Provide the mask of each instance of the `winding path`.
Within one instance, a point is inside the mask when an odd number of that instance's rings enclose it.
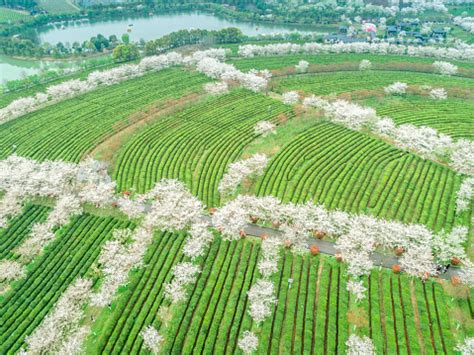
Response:
[[[264,235],[273,236],[281,235],[283,233],[273,228],[259,226],[254,224],[247,224],[244,230],[246,234],[250,236],[261,237]],[[372,254],[372,259],[375,265],[391,269],[393,265],[400,264],[398,256],[387,255],[376,252]],[[308,238],[308,249],[312,246],[317,246],[321,253],[333,256],[337,253],[334,242],[310,238]],[[450,268],[444,273],[438,276],[440,278],[448,280],[453,276],[458,275],[458,270]],[[204,221],[211,225],[211,217],[207,216],[203,216],[203,221]]]

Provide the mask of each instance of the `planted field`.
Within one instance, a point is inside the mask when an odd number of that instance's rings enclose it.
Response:
[[[296,55],[272,56],[265,57],[245,58],[233,59],[232,63],[238,68],[245,71],[253,68],[258,69],[265,69],[274,70],[286,67],[293,67],[301,60],[307,61],[311,64],[330,65],[336,64],[345,65],[349,67],[357,68],[360,61],[364,59],[370,60],[373,64],[381,66],[388,65],[406,67],[407,63],[417,65],[415,64],[425,65],[420,67],[420,69],[435,62],[433,58],[429,58],[387,55],[353,54],[327,54],[309,55],[300,54]],[[461,68],[474,68],[474,64],[466,62],[454,62]]]
[[[342,71],[326,73],[320,73],[308,75],[294,75],[290,77],[280,78],[275,79],[273,86],[275,91],[282,93],[291,90],[303,91],[307,94],[323,95],[347,93],[357,91],[378,90],[383,94],[383,88],[397,81],[403,82],[409,85],[430,85],[434,87],[443,87],[447,89],[454,88],[464,89],[474,93],[474,79],[454,77],[446,78],[436,74],[407,72],[389,71],[374,71],[369,72],[353,71]]]
[[[10,221],[9,220],[8,228],[0,229],[0,260],[6,258],[12,257],[11,251],[21,244],[23,240],[28,237],[32,227],[35,224],[46,220],[48,214],[50,209],[46,207],[33,205],[30,205],[25,208],[23,213]]]
[[[474,101],[457,98],[448,98],[448,100],[440,101],[430,100],[425,97],[410,95],[404,98],[392,97],[385,97],[382,99],[369,99],[364,101],[367,105],[376,109],[379,116],[390,116],[397,124],[413,124],[417,126],[425,125],[436,129],[455,138],[466,138],[474,141]]]
[[[181,250],[185,237],[166,233],[156,238],[148,251],[145,261],[145,267],[133,273],[130,278],[130,282],[124,290],[120,293],[110,309],[104,309],[98,317],[93,327],[93,332],[98,333],[98,337],[92,336],[88,338],[86,353],[101,353],[105,352],[110,354],[127,353],[135,352],[143,347],[143,343],[139,334],[142,329],[157,318],[157,312],[160,306],[164,302],[163,285],[171,280],[172,274],[172,267],[182,259]]]
[[[239,353],[237,342],[244,330],[251,329],[258,334],[260,341],[257,353],[303,353],[307,354],[344,353],[350,328],[356,325],[360,333],[373,337],[380,353],[421,353],[421,348],[428,352],[435,347],[442,353],[444,347],[449,350],[456,342],[457,334],[471,330],[462,328],[453,332],[449,312],[462,307],[469,307],[467,299],[444,296],[440,285],[433,282],[423,283],[384,271],[377,271],[365,282],[370,294],[361,304],[355,304],[346,289],[347,274],[343,265],[328,257],[301,256],[286,252],[273,279],[277,292],[278,301],[271,314],[259,328],[255,327],[248,313],[247,291],[258,276],[256,265],[260,250],[260,242],[248,240],[233,243],[217,240],[206,255],[199,260],[203,269],[186,302],[169,308],[169,315],[157,314],[159,307],[164,304],[162,284],[170,280],[170,267],[181,259],[179,250],[183,240],[168,234],[155,241],[147,255],[145,268],[133,274],[130,284],[123,291],[110,310],[106,309],[100,314],[93,329],[99,336],[89,336],[86,350],[90,353],[142,353],[145,349],[139,331],[152,324],[166,339],[162,349],[164,353]],[[294,280],[290,287],[288,279]]]
[[[289,202],[304,202],[310,200],[326,205],[329,209],[338,209],[355,213],[364,213],[410,223],[422,223],[435,230],[448,229],[454,224],[460,222],[469,223],[468,215],[462,220],[455,216],[455,194],[461,183],[461,176],[444,167],[406,153],[378,140],[330,123],[320,122],[297,136],[278,153],[270,162],[263,177],[257,182],[256,191],[259,195],[273,195]]]
[[[14,284],[12,290],[0,299],[0,322],[2,326],[0,334],[0,353],[12,353],[18,351],[23,344],[25,337],[32,333],[52,308],[62,293],[73,280],[88,273],[91,266],[99,254],[101,245],[112,235],[112,230],[116,228],[125,228],[130,224],[126,222],[121,222],[111,218],[101,218],[85,215],[76,219],[69,225],[58,232],[58,238],[48,247],[46,252],[30,267],[26,278]]]
[[[71,0],[38,0],[38,6],[52,14],[60,14],[65,13],[76,12],[80,10],[77,6],[72,3]]]
[[[470,305],[466,298],[452,297],[443,292],[443,288],[436,281],[423,283],[418,280],[415,281],[400,275],[395,275],[385,270],[383,271],[373,271],[365,282],[369,291],[369,296],[362,303],[360,308],[364,310],[368,323],[364,327],[363,333],[372,338],[379,353],[410,353],[414,354],[427,353],[451,353],[458,341],[460,334],[472,332],[472,326],[457,328],[456,322],[453,322],[453,314]]]
[[[160,178],[177,178],[187,184],[191,191],[208,205],[213,206],[219,202],[217,187],[228,165],[239,158],[244,148],[255,138],[254,125],[261,120],[269,120],[277,123],[278,119],[285,119],[292,115],[291,108],[265,96],[251,93],[245,90],[236,90],[229,94],[207,99],[177,114],[162,118],[132,139],[119,155],[114,175],[120,191],[133,188],[140,192],[148,191]]]
[[[257,354],[345,354],[349,334],[370,336],[379,354],[451,354],[456,344],[473,333],[473,308],[466,289],[433,279],[424,282],[384,269],[375,269],[368,277],[349,275],[347,265],[329,256],[294,253],[291,246],[280,251],[280,259],[265,249],[274,247],[271,239],[262,247],[261,240],[250,237],[231,242],[222,239],[214,228],[215,239],[210,238],[191,197],[167,185],[155,196],[127,205],[126,200],[111,198],[91,181],[83,188],[80,173],[78,187],[62,189],[78,199],[92,192],[106,196],[105,209],[86,204],[84,214],[56,231],[56,238],[28,267],[26,276],[10,283],[11,289],[0,296],[0,353],[15,353],[25,346],[25,341],[52,310],[63,293],[79,276],[93,280],[92,293],[109,282],[113,293],[118,289],[106,276],[116,275],[121,284],[111,302],[108,297],[100,308],[89,303],[81,309],[82,326],[87,325],[87,337],[83,345],[86,354],[128,354],[149,353],[145,330],[151,325],[163,338],[160,354],[240,354],[239,342],[248,330],[258,336]],[[353,131],[275,99],[268,95],[232,87],[230,92],[217,96],[203,94],[203,84],[210,80],[187,67],[168,69],[101,89],[38,110],[0,126],[0,160],[15,152],[35,159],[79,161],[89,154],[110,161],[117,194],[126,191],[144,193],[163,178],[175,178],[186,184],[192,194],[209,207],[219,207],[222,200],[217,188],[230,164],[255,153],[265,153],[271,158],[262,176],[250,180],[244,166],[239,192],[261,196],[272,195],[286,202],[301,203],[313,201],[332,209],[425,225],[435,231],[471,224],[472,208],[456,216],[456,196],[464,177],[443,166],[396,148],[368,134]],[[474,138],[474,104],[465,98],[474,92],[474,79],[463,77],[443,77],[428,73],[390,70],[350,71],[275,77],[271,83],[276,91],[300,90],[321,95],[358,92],[362,103],[377,109],[379,116],[390,115],[396,122],[431,126],[456,138]],[[430,68],[432,59],[357,55],[321,55],[244,59],[235,61],[239,67],[275,69],[293,65],[303,58],[315,64],[341,64],[356,68],[361,59],[370,59],[377,65],[395,67],[407,61],[413,67]],[[12,251],[27,238],[34,223],[44,221],[52,208],[27,204],[20,215],[10,220],[6,229],[0,229],[0,259],[16,258]],[[444,101],[433,101],[424,96],[390,97],[379,93],[395,80],[414,85],[442,86],[459,94]],[[248,311],[260,305],[247,294],[258,279],[269,290],[266,280],[274,284],[277,302],[256,287],[251,292],[269,300],[270,312],[259,327],[255,322],[258,316]],[[191,235],[157,231],[149,247],[146,241],[152,226],[162,225],[165,218],[167,226],[182,220],[184,226],[193,223]],[[141,234],[127,235],[103,249],[114,229],[141,226]],[[255,123],[268,120],[276,125],[277,135],[255,134]],[[149,203],[155,203],[142,225],[140,219],[129,221],[118,211],[148,213]],[[362,300],[356,303],[354,286],[347,288],[349,278],[362,280]],[[282,227],[301,228],[297,217],[288,217]],[[14,179],[5,173],[0,179],[7,191]],[[236,219],[251,214],[234,206]],[[21,94],[0,98],[0,106]],[[180,194],[184,207],[176,203],[175,194]],[[99,266],[96,262],[102,248],[105,252]],[[258,263],[264,256],[275,260],[265,260],[270,266]],[[182,286],[188,294],[179,299]]]
[[[22,20],[26,20],[29,18],[29,14],[25,12],[18,11],[7,8],[0,7],[0,24],[4,23],[8,24],[18,22]]]
[[[19,155],[28,156],[39,160],[52,159],[59,159],[77,161],[85,154],[107,137],[146,115],[146,113],[134,117],[133,115],[147,110],[159,110],[167,101],[177,99],[187,94],[200,91],[207,80],[204,76],[179,69],[170,69],[157,73],[153,73],[139,78],[133,79],[121,84],[99,89],[90,93],[53,105],[1,125],[0,150],[0,158],[4,158],[16,151]]]

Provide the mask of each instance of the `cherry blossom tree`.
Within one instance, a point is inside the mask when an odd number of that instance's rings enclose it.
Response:
[[[177,303],[186,299],[187,295],[186,286],[196,281],[197,274],[201,272],[200,267],[189,262],[182,262],[173,267],[173,274],[174,278],[172,279],[171,283],[165,285],[164,291],[165,295],[165,298],[169,300],[173,303]]]
[[[324,44],[313,42],[307,42],[301,45],[293,43],[281,43],[262,45],[245,45],[239,46],[238,55],[243,57],[250,58],[257,56],[269,56],[293,54],[298,54],[315,55],[327,53],[331,54],[348,53],[384,55],[400,55],[442,58],[449,60],[472,60],[474,57],[474,49],[470,46],[445,47],[435,46],[423,46],[401,45],[384,42],[376,43],[364,42],[344,43]]]
[[[254,176],[258,176],[263,174],[264,170],[268,163],[268,159],[265,154],[261,154],[257,153],[249,158],[230,164],[228,169],[226,173],[219,184],[218,191],[224,194],[229,194],[233,193],[242,182],[246,178]]]
[[[260,279],[253,285],[248,292],[249,306],[249,313],[253,320],[258,324],[259,324],[272,313],[272,307],[277,301],[274,295],[274,286],[272,282],[264,279]]]
[[[390,85],[384,88],[385,93],[392,95],[402,95],[406,94],[406,90],[408,87],[409,86],[405,83],[399,82],[395,82]]]
[[[302,73],[306,73],[308,69],[310,63],[304,60],[300,60],[296,66],[295,64],[295,68],[297,72]]]
[[[474,263],[467,259],[466,259],[462,261],[462,267],[458,274],[460,278],[462,283],[471,288],[474,288]]]
[[[346,342],[347,350],[347,355],[375,355],[375,348],[371,339],[365,336],[361,337],[354,334],[351,334]]]
[[[469,337],[464,340],[464,343],[458,345],[455,350],[461,352],[462,355],[470,355],[474,354],[474,337]]]
[[[203,208],[202,203],[194,196],[190,193],[182,183],[177,180],[171,179],[163,179],[157,183],[153,189],[140,198],[143,200],[153,200],[144,219],[143,226],[148,229],[155,228],[160,230],[173,232],[185,230],[200,219]]]
[[[21,196],[21,192],[17,191],[17,189],[12,189],[7,191],[0,202],[0,228],[6,228],[8,223],[9,219],[21,213],[22,209],[23,197]]]
[[[214,235],[212,233],[209,229],[209,225],[204,222],[199,222],[193,224],[188,232],[189,236],[186,240],[185,244],[183,248],[183,254],[193,260],[203,255],[206,249],[214,239]]]
[[[433,64],[434,71],[442,75],[450,76],[453,75],[457,74],[458,70],[458,67],[448,62],[442,61],[435,61]]]
[[[0,284],[5,283],[3,282],[8,282],[22,278],[26,276],[26,270],[24,266],[20,263],[16,261],[12,260],[0,260]]]
[[[239,348],[245,353],[243,354],[250,354],[256,351],[258,346],[258,339],[256,335],[252,332],[248,331],[244,331],[243,335],[240,340],[239,338],[238,344]]]
[[[364,59],[359,63],[359,70],[362,71],[367,71],[371,69],[372,69],[372,62],[370,60]]]
[[[298,93],[295,91],[289,91],[291,92],[287,92],[283,93],[282,98],[283,103],[287,104],[288,105],[293,105],[299,102],[300,98]]]
[[[347,283],[347,290],[353,295],[354,295],[356,302],[358,302],[362,300],[366,297],[365,293],[367,289],[364,287],[362,281],[358,281],[350,280]]]
[[[443,88],[435,88],[430,91],[429,95],[431,99],[441,101],[441,100],[445,100],[448,98],[447,91]]]
[[[470,177],[464,179],[457,193],[456,198],[456,214],[460,214],[465,211],[469,210],[471,204],[474,196],[474,178]]]
[[[219,95],[224,94],[229,92],[227,83],[223,82],[216,82],[214,83],[208,83],[204,85],[204,90],[208,93],[212,95]]]
[[[150,325],[148,326],[142,330],[141,335],[142,336],[145,348],[148,350],[153,354],[158,354],[159,352],[164,339],[153,326]]]
[[[468,228],[464,226],[457,226],[452,229],[450,233],[443,232],[438,235],[438,237],[433,239],[433,244],[432,246],[434,255],[436,255],[437,262],[440,264],[447,264],[454,258],[464,259],[466,257],[465,253],[464,246],[467,240],[468,232]]]
[[[264,137],[268,136],[270,134],[276,134],[276,125],[269,121],[260,121],[255,125],[254,130],[255,134],[260,135]]]
[[[80,329],[80,322],[83,317],[82,307],[87,303],[91,293],[92,281],[79,278],[72,284],[71,284],[61,296],[51,312],[47,315],[43,321],[25,341],[27,345],[27,353],[35,354],[44,353],[52,353],[57,352],[64,347],[64,341],[68,341],[70,336]]]

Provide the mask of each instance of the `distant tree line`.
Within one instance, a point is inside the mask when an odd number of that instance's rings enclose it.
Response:
[[[32,0],[0,0],[0,6],[10,7],[15,8],[19,7],[29,9],[33,8],[37,5],[36,1]]]

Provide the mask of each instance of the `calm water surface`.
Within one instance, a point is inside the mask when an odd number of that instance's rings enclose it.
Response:
[[[87,19],[47,25],[38,29],[38,36],[40,41],[55,44],[59,42],[66,44],[71,44],[76,41],[81,43],[100,33],[107,37],[114,34],[118,37],[127,32],[129,25],[133,25],[129,34],[132,41],[155,39],[172,32],[184,29],[198,29],[217,30],[228,27],[236,27],[241,29],[244,34],[250,35],[280,33],[287,33],[293,31],[307,32],[314,31],[304,27],[264,24],[258,24],[224,19],[213,15],[193,12],[189,13],[171,13],[135,18],[126,18],[103,21],[91,22]],[[31,75],[46,69],[61,67],[73,67],[76,62],[27,60],[21,60],[0,56],[0,83],[10,80],[19,79],[27,75]]]

